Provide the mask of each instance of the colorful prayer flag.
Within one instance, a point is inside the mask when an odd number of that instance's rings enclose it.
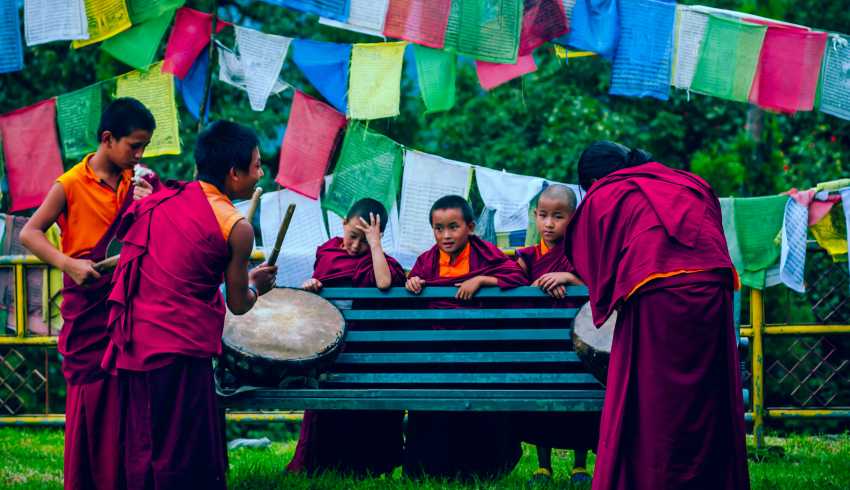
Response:
[[[158,63],[150,68],[148,72],[134,71],[121,76],[116,81],[116,97],[132,97],[143,103],[152,113],[156,122],[156,127],[152,139],[145,152],[145,157],[151,157],[163,155],[176,155],[181,153],[173,74],[162,72],[162,63]]]
[[[337,44],[296,38],[293,42],[293,60],[308,80],[329,103],[342,113],[346,113],[347,106],[348,75],[352,49],[351,44]]]
[[[453,0],[445,37],[444,49],[453,49],[459,54],[465,55],[482,61],[511,64],[517,61],[522,20],[523,0],[494,0],[490,2],[481,2],[477,0]]]
[[[178,79],[183,79],[186,75],[200,52],[207,46],[210,41],[212,29],[212,18],[211,14],[184,7],[177,10],[173,26],[169,37],[162,70],[167,73],[173,73]],[[217,22],[216,33],[229,24],[218,19]]]
[[[146,69],[153,61],[163,37],[174,16],[174,11],[167,11],[160,16],[137,25],[103,42],[101,48],[115,58],[130,66],[139,69]]]
[[[418,44],[434,48],[443,48],[451,5],[451,0],[390,0],[385,20],[384,33],[387,37],[406,40]]]
[[[131,23],[128,11],[124,0],[85,0],[85,7],[87,18],[89,38],[82,40],[73,40],[72,47],[76,49],[102,41],[111,37],[130,28],[132,24]]]
[[[350,0],[349,15],[347,21],[341,21],[320,17],[319,22],[321,24],[379,37],[384,37],[383,31],[385,23],[386,14],[389,6],[389,0]]]
[[[525,0],[520,44],[518,54],[521,56],[532,53],[535,49],[545,43],[565,34],[569,31],[569,23],[564,8],[563,0]]]
[[[820,81],[818,109],[821,111],[850,121],[850,37],[837,34],[832,34],[827,44]]]
[[[95,84],[73,92],[61,95],[56,99],[56,117],[64,155],[66,159],[77,159],[97,149],[98,143],[97,132],[101,114],[101,84]]]
[[[209,63],[209,51],[205,49],[199,54],[186,76],[183,80],[175,79],[176,88],[181,94],[184,104],[191,115],[197,120],[200,118],[201,101],[203,96]],[[212,91],[210,89],[207,95],[207,108],[205,114],[205,122],[209,115],[209,111]]]
[[[490,90],[506,82],[537,70],[537,67],[532,54],[518,57],[517,63],[511,64],[501,64],[485,62],[476,60],[476,69],[481,86],[486,90]]]
[[[638,97],[650,96],[662,100],[668,100],[669,92],[674,23],[676,14],[676,5],[665,1],[651,0],[620,0],[620,36],[613,65],[611,86],[608,93],[615,95]]]
[[[418,81],[421,95],[426,107],[426,113],[449,110],[455,104],[456,80],[456,55],[448,51],[434,49],[418,45],[413,45]]]
[[[84,0],[25,0],[24,8],[25,35],[27,46],[32,46],[59,40],[79,40],[88,38],[88,24]]]
[[[570,31],[567,37],[567,44],[577,50],[595,52],[610,60],[614,58],[618,44],[619,18],[617,0],[577,0],[570,16]]]
[[[127,5],[131,20],[134,26],[159,17],[168,12],[173,11],[181,7],[185,4],[185,0],[127,0]]]
[[[346,117],[326,104],[299,91],[295,92],[288,121],[280,152],[279,169],[276,181],[280,185],[313,199],[319,198],[327,169],[334,151],[339,134],[346,124]]]
[[[344,22],[348,19],[349,13],[349,0],[261,0],[266,3],[307,13],[319,15],[319,16]]]
[[[7,73],[21,70],[23,67],[23,48],[21,39],[20,26],[17,4],[17,0],[0,0],[0,73]]]
[[[349,83],[349,116],[353,119],[374,119],[399,115],[401,71],[406,42],[395,42],[392,43],[354,44],[351,57],[351,69]]]
[[[777,111],[791,113],[798,111],[809,111],[813,109],[824,52],[827,40],[827,32],[814,32],[804,29],[773,24],[768,26],[761,51],[760,59],[749,98],[750,102],[764,108]],[[752,20],[757,24],[763,21]]]
[[[386,136],[369,131],[361,124],[352,121],[347,128],[339,158],[336,164],[333,181],[322,203],[322,207],[343,217],[357,200],[368,197],[378,200],[389,210],[394,207],[400,183],[402,167],[402,147]]]
[[[677,88],[689,90],[692,82],[699,58],[700,47],[703,41],[708,22],[709,13],[692,6],[684,5],[677,5],[671,80],[671,84]]]
[[[251,108],[256,111],[264,110],[268,99],[277,81],[292,38],[265,33],[236,25],[236,41],[240,59],[243,69]]]
[[[692,91],[717,97],[747,103],[755,72],[767,27],[717,15],[711,15],[708,21],[697,67],[691,86]]]
[[[0,116],[0,134],[2,134],[2,149],[5,156],[5,166],[11,200],[9,212],[16,212],[38,207],[46,196],[54,181],[63,172],[62,161],[56,134],[55,117],[55,99],[48,99],[33,105]]]
[[[782,227],[785,208],[788,196],[769,196],[767,197],[741,198],[734,199],[734,211],[735,227],[739,246],[741,251],[743,268],[739,272],[743,284],[756,289],[763,289],[765,285],[766,270],[777,263],[780,255],[780,247],[775,240]]]

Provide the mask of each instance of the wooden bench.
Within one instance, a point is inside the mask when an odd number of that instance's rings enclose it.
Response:
[[[512,411],[568,412],[601,410],[605,389],[587,371],[571,347],[571,327],[578,308],[552,308],[551,299],[537,288],[525,287],[503,291],[496,288],[484,288],[476,295],[477,307],[458,309],[435,309],[427,307],[429,301],[454,298],[454,287],[431,287],[417,297],[398,287],[384,292],[371,288],[325,288],[320,295],[340,306],[349,325],[344,350],[320,380],[318,388],[281,388],[253,390],[223,399],[223,405],[232,410],[292,410],[315,409],[363,410],[482,411]],[[585,287],[569,287],[568,294],[578,307],[588,299]],[[368,302],[367,309],[351,309],[351,301]],[[522,306],[518,308],[493,307],[493,301]],[[434,331],[434,323],[447,328]]]

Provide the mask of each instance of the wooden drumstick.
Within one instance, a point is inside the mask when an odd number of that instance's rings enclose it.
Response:
[[[274,266],[277,260],[283,242],[295,210],[296,204],[289,204],[286,212],[285,217],[281,223],[274,247],[270,256],[267,261],[267,266]]]
[[[248,223],[252,225],[254,215],[255,215],[258,205],[260,196],[263,192],[262,188],[257,187],[254,192],[251,198],[249,207],[247,213],[245,217]]]
[[[115,255],[104,260],[96,263],[92,266],[98,273],[102,273],[110,271],[116,268],[119,261],[120,255]]]

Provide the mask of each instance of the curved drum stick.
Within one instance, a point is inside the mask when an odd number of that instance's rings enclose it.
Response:
[[[296,207],[296,204],[289,204],[284,218],[281,224],[277,235],[275,244],[271,254],[267,261],[267,266],[274,266],[278,258],[282,244],[286,234]]]

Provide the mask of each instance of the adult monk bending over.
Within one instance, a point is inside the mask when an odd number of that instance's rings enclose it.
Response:
[[[233,198],[249,198],[261,175],[257,136],[248,128],[225,121],[214,122],[200,135],[194,152],[199,181],[167,184],[165,189],[131,206],[118,231],[123,246],[111,296],[110,329],[111,345],[103,364],[117,367],[124,415],[123,438],[128,489],[151,489],[226,488],[225,473],[224,433],[217,407],[211,359],[220,353],[226,305],[218,286],[225,281],[227,305],[234,314],[243,314],[252,308],[259,295],[271,290],[277,268],[261,266],[247,272],[254,239],[253,229],[231,204]]]
[[[745,442],[742,396],[732,316],[732,294],[737,282],[723,233],[719,203],[711,187],[700,177],[653,162],[647,153],[610,142],[596,142],[584,151],[579,162],[579,181],[588,193],[566,231],[565,254],[578,276],[587,284],[595,323],[600,326],[615,309],[619,311],[612,347],[593,485],[593,490],[749,489]]]

